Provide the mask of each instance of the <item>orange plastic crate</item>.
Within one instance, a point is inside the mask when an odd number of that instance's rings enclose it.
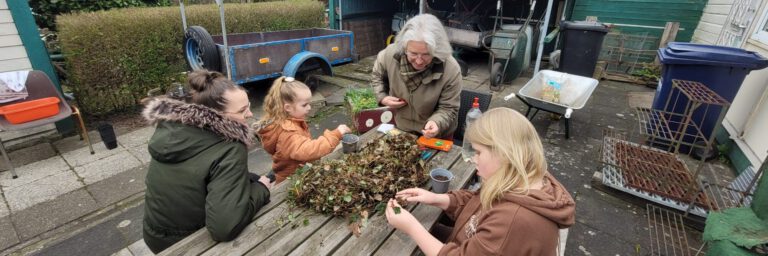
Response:
[[[18,124],[31,121],[53,116],[59,113],[59,105],[60,99],[56,97],[48,97],[7,105],[0,108],[0,115],[4,115],[6,119],[12,124]]]

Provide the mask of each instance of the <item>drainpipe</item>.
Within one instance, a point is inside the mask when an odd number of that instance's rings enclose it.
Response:
[[[738,138],[743,140],[747,133],[746,132],[753,122],[758,111],[757,111],[763,104],[766,98],[768,98],[768,89],[764,90],[762,95],[760,99],[750,112],[747,119],[745,124],[743,125],[742,130],[738,136],[737,135]]]

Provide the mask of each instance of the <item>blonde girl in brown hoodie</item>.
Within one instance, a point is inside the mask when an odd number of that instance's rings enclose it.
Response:
[[[338,144],[343,134],[351,131],[346,125],[340,125],[333,131],[326,130],[323,135],[316,139],[312,139],[305,119],[311,108],[310,101],[312,94],[309,87],[291,77],[280,77],[274,81],[265,99],[263,107],[265,114],[261,119],[254,124],[254,128],[261,140],[264,148],[272,157],[273,163],[272,168],[276,177],[276,184],[281,182],[294,173],[298,166],[307,162],[316,160],[332,152]]]
[[[516,111],[508,108],[496,108],[485,113],[468,129],[468,140],[477,152],[473,159],[483,183],[478,193],[465,190],[452,191],[446,194],[436,194],[419,188],[407,189],[396,194],[409,202],[417,202],[440,207],[456,223],[445,244],[432,235],[408,212],[403,210],[398,214],[394,213],[393,207],[400,207],[396,200],[390,200],[386,212],[387,219],[391,225],[412,237],[425,255],[556,255],[559,229],[568,227],[574,223],[575,204],[571,196],[559,182],[547,172],[542,144],[535,129],[525,117]]]

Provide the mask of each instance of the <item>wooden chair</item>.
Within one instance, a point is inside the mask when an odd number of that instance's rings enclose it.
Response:
[[[34,70],[29,72],[25,85],[29,95],[25,100],[1,103],[0,107],[11,104],[32,100],[50,97],[58,97],[60,101],[59,104],[59,113],[53,116],[18,124],[12,124],[4,116],[0,115],[0,131],[9,131],[22,130],[34,127],[45,125],[59,121],[73,115],[77,120],[79,128],[78,132],[82,141],[84,138],[89,147],[91,155],[94,151],[87,133],[81,113],[77,107],[68,104],[65,99],[45,73],[37,70]],[[1,139],[0,140],[0,150],[5,160],[14,179],[18,177],[8,155]]]

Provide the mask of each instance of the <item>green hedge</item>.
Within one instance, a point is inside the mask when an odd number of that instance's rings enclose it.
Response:
[[[168,86],[179,73],[187,70],[182,48],[183,35],[179,7],[156,7],[154,8],[134,8],[76,14],[69,14],[58,17],[59,36],[69,72],[69,79],[66,84],[74,91],[79,105],[85,113],[96,116],[133,108],[149,89]],[[321,2],[311,1],[288,1],[245,4],[225,4],[226,22],[228,33],[235,33],[282,30],[302,28],[321,27],[325,9]],[[216,5],[198,5],[186,7],[188,24],[204,26],[212,35],[220,34],[219,14]]]

